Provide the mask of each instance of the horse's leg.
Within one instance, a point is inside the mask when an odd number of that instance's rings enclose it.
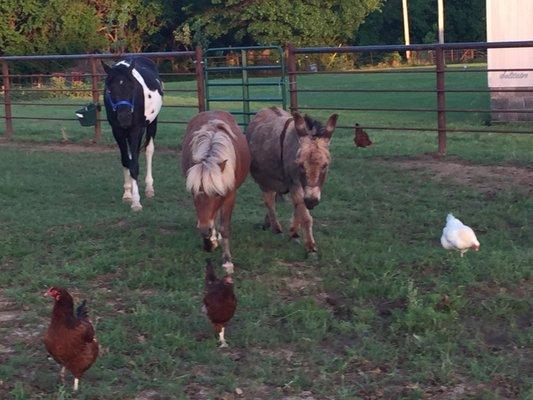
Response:
[[[146,133],[148,142],[146,148],[146,172],[145,183],[146,185],[145,190],[145,194],[147,198],[153,198],[155,194],[153,186],[152,167],[152,160],[155,146],[154,145],[155,136],[157,125],[157,119],[148,125]]]
[[[273,191],[262,192],[264,202],[267,208],[267,213],[265,218],[265,222],[263,226],[265,230],[266,229],[270,228],[273,233],[277,234],[282,232],[282,228],[277,218],[275,206],[275,201],[276,193],[277,192]]]
[[[113,134],[118,145],[120,150],[121,156],[121,162],[123,167],[124,183],[123,187],[124,191],[122,198],[122,201],[126,203],[131,203],[132,199],[132,188],[130,172],[129,170],[130,156],[128,149],[128,145],[126,139],[126,137],[123,131],[115,128],[113,128]]]
[[[308,252],[316,252],[317,248],[315,242],[312,229],[313,227],[313,219],[309,211],[305,205],[304,200],[304,193],[301,187],[296,188],[298,189],[291,190],[291,196],[295,210],[294,212],[298,222],[302,224],[304,232],[305,240],[305,247]]]
[[[293,215],[291,221],[291,225],[289,235],[290,239],[292,239],[296,241],[300,237],[299,234],[299,230],[301,223],[299,216],[297,212],[296,207],[293,212]]]
[[[134,127],[130,129],[128,137],[128,142],[131,154],[130,166],[129,169],[131,177],[132,191],[132,200],[131,209],[135,212],[142,210],[142,206],[140,202],[140,196],[138,187],[139,163],[139,152],[142,138],[143,128],[141,127]]]
[[[234,271],[234,264],[232,263],[232,259],[230,249],[230,240],[231,222],[231,218],[235,202],[236,196],[236,191],[228,193],[220,209],[220,233],[222,238],[223,260],[223,268],[226,270],[227,274],[232,274]]]
[[[129,169],[124,167],[123,171],[124,179],[124,186],[123,184],[124,192],[122,197],[122,201],[125,203],[131,203],[132,201],[132,181]]]

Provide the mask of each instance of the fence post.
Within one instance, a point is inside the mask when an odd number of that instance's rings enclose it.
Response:
[[[5,117],[4,115],[5,121],[5,139],[11,139],[13,134],[12,119],[11,103],[10,92],[10,84],[9,69],[7,61],[2,61],[2,72],[4,91],[4,109]]]
[[[95,104],[99,102],[99,97],[98,80],[99,82],[98,75],[98,59],[92,56],[91,61],[91,70],[92,92],[92,99]],[[96,121],[94,131],[94,135],[93,142],[98,143],[101,139],[101,131],[100,114],[99,107],[96,107]]]
[[[242,78],[242,82],[243,104],[243,121],[245,125],[244,128],[247,128],[250,121],[250,104],[248,71],[247,69],[248,65],[247,58],[247,54],[246,50],[241,50],[241,56]]]
[[[204,64],[203,57],[203,52],[201,46],[197,46],[195,50],[195,67],[197,88],[198,106],[199,113],[200,112],[206,111],[205,92],[205,85],[203,65]]]
[[[296,61],[294,50],[294,46],[289,43],[287,47],[287,61],[289,76],[289,82],[290,104],[290,109],[292,113],[298,110],[297,88]]]
[[[446,113],[445,90],[445,66],[444,49],[440,46],[436,48],[436,75],[437,97],[438,123],[438,151],[439,155],[446,155]]]

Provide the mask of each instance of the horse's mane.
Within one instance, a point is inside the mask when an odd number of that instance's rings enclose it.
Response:
[[[307,126],[308,131],[310,132],[314,131],[315,132],[313,136],[317,137],[321,137],[324,136],[325,129],[322,123],[319,121],[307,115],[304,115],[304,120]]]
[[[225,196],[229,190],[234,189],[235,182],[236,153],[231,139],[235,135],[228,124],[220,120],[213,120],[202,126],[201,129],[193,133],[194,136],[191,142],[191,146],[192,158],[194,165],[189,168],[186,179],[186,187],[194,196],[202,192],[208,196],[212,196],[216,195]]]

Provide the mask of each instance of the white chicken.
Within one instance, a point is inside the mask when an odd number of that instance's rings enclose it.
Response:
[[[448,250],[455,250],[460,251],[462,257],[470,248],[478,252],[480,245],[473,230],[469,227],[465,225],[451,214],[447,214],[446,223],[441,238],[441,243],[444,248]]]

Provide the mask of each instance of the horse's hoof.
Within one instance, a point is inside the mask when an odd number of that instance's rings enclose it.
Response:
[[[279,234],[283,232],[283,229],[280,223],[276,221],[276,223],[275,223],[270,226],[271,230],[274,234]]]
[[[299,244],[301,243],[300,239],[298,235],[294,236],[291,236],[289,239],[292,243],[300,245]]]
[[[122,202],[127,204],[131,204],[132,203],[132,199],[131,195],[127,196],[129,195],[124,195],[122,198]]]
[[[262,225],[262,229],[264,230],[268,230],[271,226],[270,220],[267,213],[267,215],[265,217],[264,221]]]
[[[233,274],[234,272],[234,264],[230,261],[226,261],[228,262],[224,262],[222,266],[226,271],[226,274]]]
[[[151,189],[149,189],[145,190],[145,196],[148,198],[154,198],[155,194],[155,192],[153,188]]]
[[[142,211],[142,205],[140,204],[132,204],[131,208],[133,212],[138,212]]]

